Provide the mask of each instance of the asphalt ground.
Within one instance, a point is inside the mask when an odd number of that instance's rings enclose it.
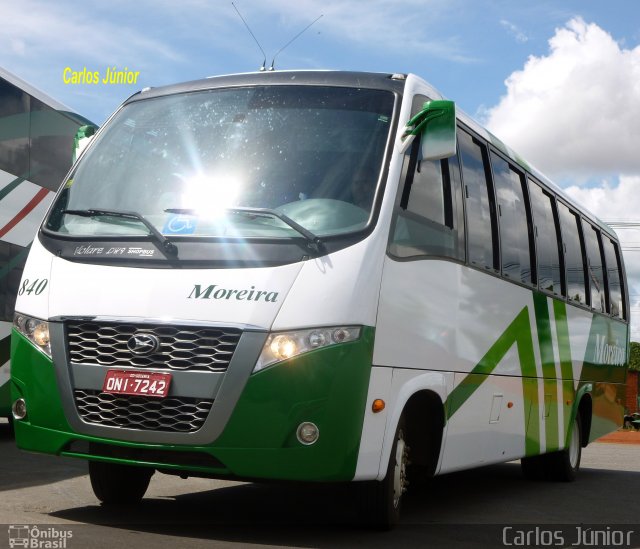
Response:
[[[401,526],[390,532],[376,532],[358,525],[353,499],[347,488],[328,485],[256,484],[194,478],[186,479],[155,473],[144,501],[136,506],[112,507],[100,505],[92,493],[85,461],[21,452],[16,448],[7,424],[0,422],[0,526],[0,547],[9,546],[9,526],[29,525],[37,539],[61,544],[48,547],[80,548],[151,547],[205,548],[216,547],[399,547],[464,548],[521,546],[533,547],[537,536],[538,546],[571,546],[578,541],[589,541],[584,533],[602,532],[601,540],[615,541],[612,532],[634,531],[623,547],[640,547],[640,445],[594,443],[583,451],[581,475],[575,483],[531,482],[522,477],[518,461],[439,477],[407,493]],[[73,536],[62,540],[65,531]]]

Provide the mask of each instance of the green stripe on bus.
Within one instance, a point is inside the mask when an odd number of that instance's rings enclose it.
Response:
[[[15,179],[2,189],[0,191],[0,201],[4,199],[7,195],[17,187],[24,181],[25,181],[28,176],[21,176]]]
[[[525,307],[517,316],[474,368],[451,393],[447,399],[446,408],[448,418],[452,417],[482,384],[486,377],[477,377],[490,375],[514,343],[518,342],[519,354],[523,354],[520,348],[523,334],[528,335],[529,342],[531,338],[527,308]]]
[[[544,395],[544,412],[546,451],[558,450],[558,412],[557,389],[555,357],[554,357],[549,310],[547,298],[544,294],[534,293],[533,297],[543,377]]]
[[[571,352],[569,334],[566,310],[566,304],[561,301],[554,300],[553,302],[558,346],[562,377],[564,379],[573,380],[573,373]]]
[[[546,451],[551,452],[559,449],[558,400],[558,389],[557,380],[546,378],[544,382],[545,408],[545,421],[546,443]]]
[[[528,307],[524,307],[503,333],[474,368],[450,394],[445,404],[447,419],[451,418],[473,394],[494,370],[512,346],[516,343],[523,379],[523,390],[526,439],[525,443],[526,455],[533,455],[539,453],[540,449],[538,383]],[[528,422],[527,421],[527,410],[530,410]]]
[[[549,311],[546,296],[542,294],[534,293],[533,297],[539,346],[543,377],[556,379],[555,363],[551,335]]]
[[[563,400],[562,405],[564,408],[564,435],[563,440],[566,440],[571,419],[571,415],[575,393],[573,377],[573,372],[569,333],[567,320],[566,305],[564,302],[554,300],[553,303],[560,363],[563,382]]]

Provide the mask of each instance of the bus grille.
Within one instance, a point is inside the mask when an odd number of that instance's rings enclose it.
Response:
[[[213,400],[179,397],[170,397],[163,399],[148,397],[116,395],[101,392],[94,390],[74,390],[76,406],[80,416],[85,422],[98,425],[144,430],[187,433],[196,431],[202,427],[212,407]]]
[[[218,372],[226,370],[236,348],[242,330],[230,328],[191,327],[163,325],[117,323],[67,322],[68,349],[71,361],[75,363],[96,364],[108,366],[125,366],[162,368],[167,367],[174,370],[209,371]],[[154,334],[160,342],[158,350],[147,356],[134,355],[126,345],[135,333]]]

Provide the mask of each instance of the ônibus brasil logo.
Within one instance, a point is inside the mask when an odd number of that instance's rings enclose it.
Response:
[[[68,542],[73,536],[73,531],[58,527],[50,526],[45,527],[34,525],[10,525],[8,529],[9,545],[10,548],[20,547],[38,549],[66,549],[68,546]]]

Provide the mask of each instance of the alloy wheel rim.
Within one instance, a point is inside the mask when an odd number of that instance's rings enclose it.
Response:
[[[405,443],[403,430],[401,430],[398,435],[398,439],[396,444],[395,463],[393,474],[393,502],[394,508],[398,508],[401,498],[407,487],[407,482],[406,471],[408,460],[408,448]]]
[[[569,462],[572,469],[576,469],[578,465],[580,440],[579,435],[579,428],[578,421],[574,420],[569,449]]]

